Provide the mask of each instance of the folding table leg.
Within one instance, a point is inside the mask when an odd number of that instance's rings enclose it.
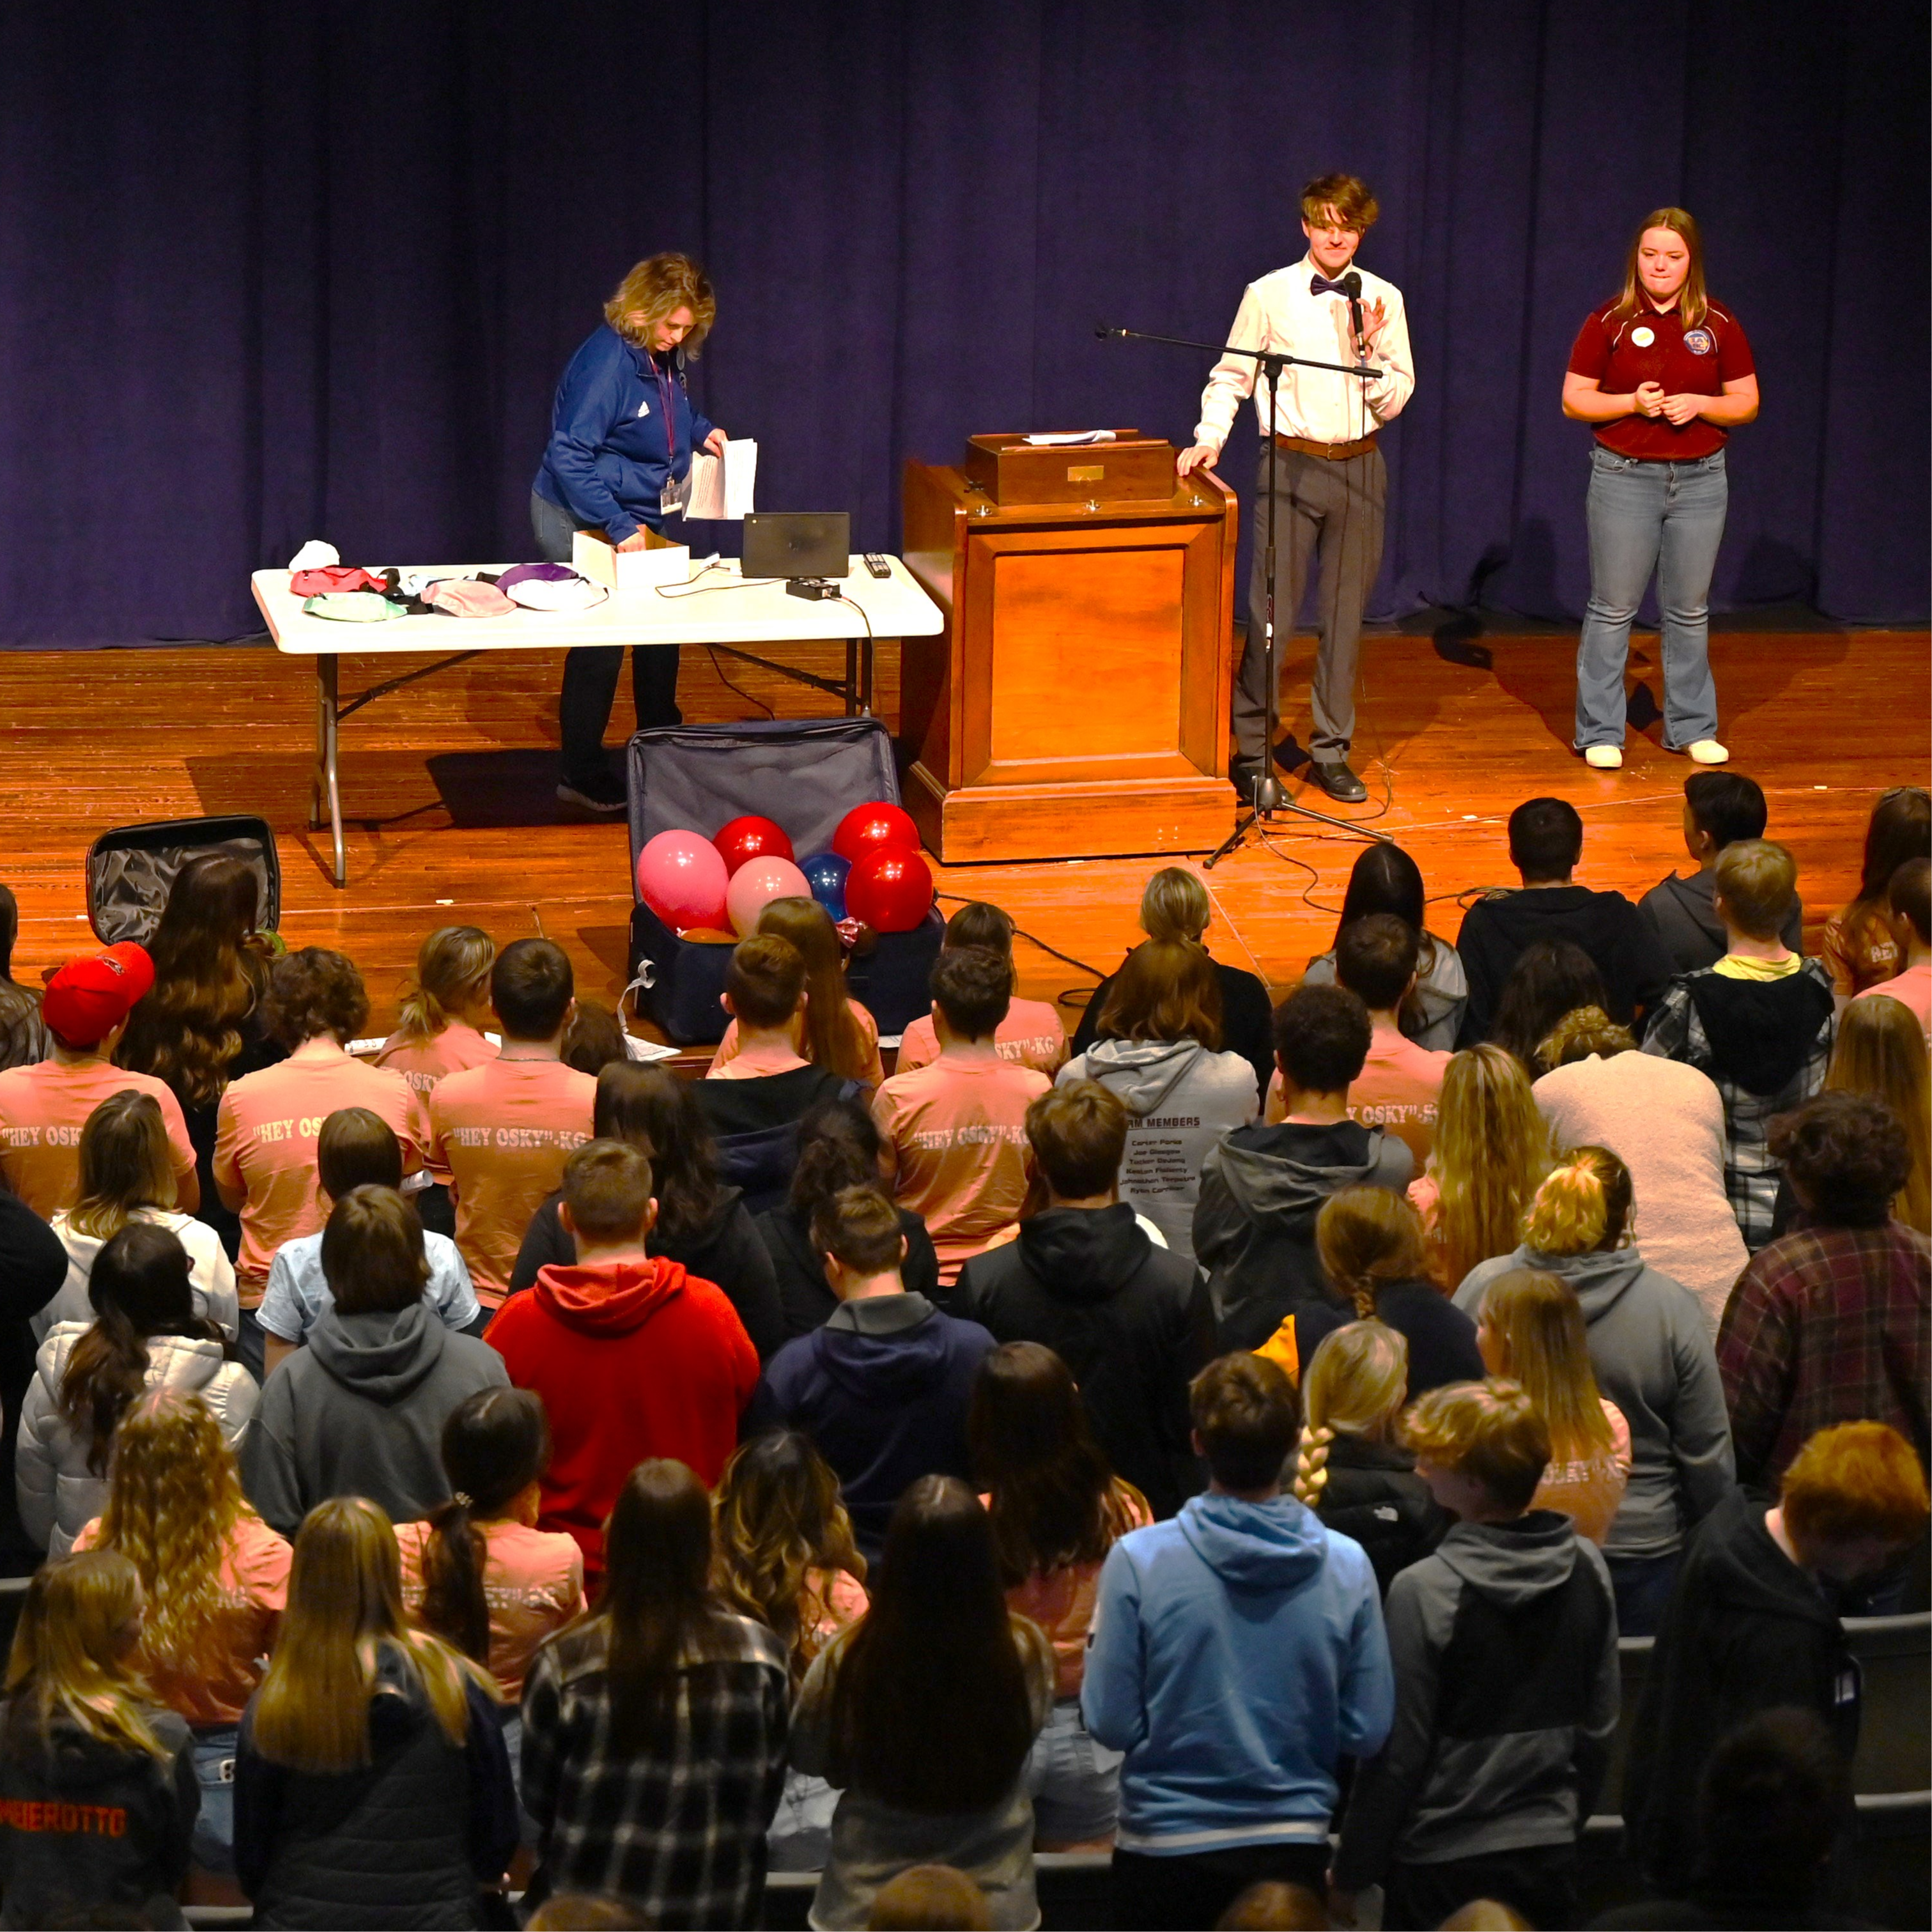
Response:
[[[848,637],[845,641],[845,671],[844,683],[844,715],[849,718],[858,715],[860,709],[859,640]]]
[[[311,789],[311,829],[320,829],[320,808],[325,796],[332,837],[334,880],[339,890],[346,886],[346,856],[339,786],[339,656],[333,653],[319,654],[316,659],[318,702],[316,769]]]

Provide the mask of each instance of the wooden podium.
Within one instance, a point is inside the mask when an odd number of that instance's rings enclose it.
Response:
[[[903,490],[904,561],[946,619],[938,637],[906,639],[902,646],[903,740],[910,766],[902,794],[928,846],[946,862],[1208,850],[1226,837],[1234,803],[1225,778],[1238,508],[1234,493],[1210,470],[1177,479],[1172,445],[1122,429],[1110,444],[1034,448],[1016,436],[974,436],[961,468],[908,464]]]

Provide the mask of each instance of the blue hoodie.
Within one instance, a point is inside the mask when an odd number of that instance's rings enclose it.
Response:
[[[1213,1492],[1189,1501],[1175,1519],[1126,1535],[1106,1558],[1085,1667],[1081,1706],[1088,1730],[1102,1745],[1124,1751],[1118,1844],[1131,1851],[1175,1855],[1281,1840],[1324,1840],[1338,1793],[1334,1769],[1340,1755],[1371,1756],[1381,1748],[1393,1720],[1394,1682],[1376,1580],[1366,1554],[1288,1495],[1258,1504]]]

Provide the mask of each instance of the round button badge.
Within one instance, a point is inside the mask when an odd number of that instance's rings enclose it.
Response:
[[[1648,325],[1641,325],[1632,330],[1630,340],[1634,345],[1640,348],[1647,348],[1653,344],[1656,339],[1654,330]]]

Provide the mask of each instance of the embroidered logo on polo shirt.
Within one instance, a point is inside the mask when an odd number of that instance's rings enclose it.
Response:
[[[1710,332],[1701,326],[1684,332],[1682,338],[1683,346],[1691,353],[1701,356],[1712,352],[1714,347],[1714,338]]]
[[[1640,325],[1632,330],[1630,339],[1634,345],[1640,348],[1648,348],[1656,340],[1655,332],[1649,325]]]

